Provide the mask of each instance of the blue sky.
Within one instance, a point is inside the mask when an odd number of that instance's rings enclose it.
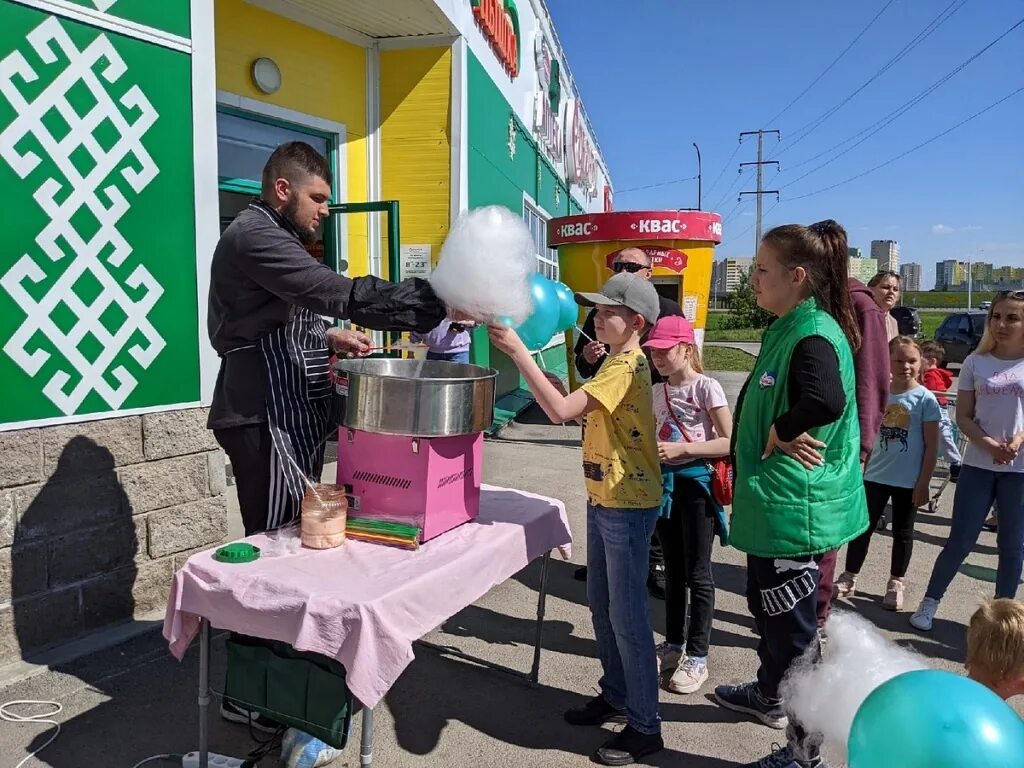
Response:
[[[1024,24],[903,115],[824,168],[813,170],[854,143],[846,143],[810,163],[805,162],[867,128],[922,92],[1024,18],[1022,0],[894,0],[846,54],[807,94],[768,124],[846,48],[888,1],[732,0],[546,0],[613,179],[616,210],[695,207],[696,180],[628,191],[696,174],[695,140],[703,156],[704,207],[728,215],[718,256],[750,256],[754,249],[753,196],[736,208],[738,191],[755,189],[752,168],[737,179],[736,163],[756,160],[756,137],[746,139],[735,154],[740,130],[780,129],[784,141],[765,136],[766,157],[783,163],[780,175],[766,167],[766,188],[782,189],[782,203],[765,196],[765,226],[834,218],[847,228],[851,245],[868,251],[872,238],[899,241],[902,261],[922,263],[924,288],[933,286],[936,260],[958,258],[1024,266],[1024,91],[925,147],[870,174],[832,190],[797,199],[874,167],[943,131],[1024,86]],[[957,10],[901,59],[801,139],[802,129],[848,97],[948,8]]]

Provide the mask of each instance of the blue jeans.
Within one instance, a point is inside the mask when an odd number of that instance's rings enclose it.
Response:
[[[998,501],[999,519],[997,538],[998,562],[995,597],[1015,598],[1024,563],[1024,472],[996,472],[964,464],[956,487],[950,533],[946,544],[936,560],[925,596],[940,600],[956,573],[975,544],[994,501]]]
[[[647,598],[650,541],[658,516],[658,509],[612,509],[588,505],[587,520],[587,592],[603,674],[599,684],[603,698],[613,707],[626,709],[627,723],[642,734],[658,734],[661,728],[658,710],[659,684],[654,638]]]
[[[467,363],[469,362],[469,350],[454,352],[439,352],[427,351],[426,360],[434,360]]]

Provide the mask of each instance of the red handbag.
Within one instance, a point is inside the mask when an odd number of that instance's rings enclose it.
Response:
[[[719,457],[707,460],[711,474],[711,492],[715,501],[723,507],[732,504],[734,491],[734,468],[729,457]],[[668,413],[672,418],[686,442],[690,443],[694,442],[688,435],[675,414],[668,396],[667,384],[663,384],[663,392]]]

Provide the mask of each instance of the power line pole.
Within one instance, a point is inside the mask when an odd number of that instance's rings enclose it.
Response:
[[[777,130],[768,130],[760,129],[756,131],[741,132],[738,136],[741,144],[745,136],[757,135],[758,139],[758,145],[757,162],[740,162],[740,172],[744,166],[755,165],[757,170],[757,191],[740,191],[739,200],[745,195],[756,195],[755,253],[760,244],[762,233],[762,215],[763,211],[762,198],[764,194],[774,194],[779,199],[779,190],[763,190],[763,166],[772,165],[779,167],[778,161],[764,161],[763,156],[763,138],[765,134],[776,134],[777,140],[781,140],[781,133]]]

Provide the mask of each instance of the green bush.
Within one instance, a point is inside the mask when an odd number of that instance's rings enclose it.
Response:
[[[731,310],[724,320],[723,329],[739,329],[762,328],[767,327],[774,316],[758,306],[747,276],[743,275],[740,283],[731,298]]]

